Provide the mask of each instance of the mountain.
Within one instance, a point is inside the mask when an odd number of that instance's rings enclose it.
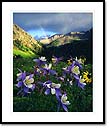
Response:
[[[15,23],[13,26],[13,48],[14,54],[25,53],[30,54],[39,53],[37,52],[41,51],[42,47],[38,42],[37,40],[36,40],[30,35],[17,25]]]
[[[43,39],[39,41],[43,44],[47,44],[46,45],[48,44],[50,46],[58,46],[66,44],[76,40],[88,40],[91,33],[90,31],[91,31],[90,29],[89,31],[83,32],[69,32],[69,33],[62,35],[64,34],[56,34],[48,38]]]
[[[63,35],[60,37],[56,39],[56,37],[53,41],[52,38],[51,36],[51,40],[52,40],[50,43],[48,43],[47,47],[58,46],[64,45],[70,43],[74,43],[72,42],[83,40],[83,41],[87,40],[91,40],[92,38],[92,29],[88,30],[90,31],[82,32],[70,32],[64,35]]]
[[[56,40],[47,45],[44,45],[44,51],[42,53],[42,57],[43,55],[50,60],[50,59],[53,55],[58,57],[62,57],[63,56],[65,60],[66,61],[70,56],[74,57],[78,56],[77,57],[83,56],[87,58],[86,59],[87,63],[92,63],[92,57],[93,41],[93,29],[89,29],[91,30],[85,32],[79,33],[73,33],[71,32],[60,38],[59,38]],[[68,40],[71,43],[67,43]],[[75,38],[77,39],[74,39]]]
[[[43,39],[42,39],[39,41],[43,44],[49,44],[59,38],[63,37],[65,35],[61,34],[56,34],[50,37],[47,37]]]

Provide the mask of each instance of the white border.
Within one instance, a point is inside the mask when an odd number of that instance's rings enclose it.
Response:
[[[101,2],[50,2],[2,2],[2,54],[2,63],[3,61],[2,70],[2,121],[5,122],[56,122],[102,122],[103,120],[103,62],[103,11],[103,3]],[[13,22],[13,12],[92,12],[93,14],[93,89],[93,108],[94,108],[93,112],[67,112],[69,113],[63,112],[59,113],[61,112],[56,113],[52,112],[24,112],[26,113],[20,112],[13,112],[13,72],[13,57],[12,59],[13,53],[13,49],[12,42],[13,36],[12,38]]]

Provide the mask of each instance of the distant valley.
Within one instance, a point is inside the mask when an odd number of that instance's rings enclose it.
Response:
[[[53,55],[59,56],[63,56],[66,58],[68,58],[70,56],[78,56],[83,55],[87,57],[89,61],[93,61],[90,59],[92,55],[92,41],[93,31],[91,28],[89,31],[75,32],[70,32],[66,34],[57,34],[47,37],[49,38],[44,38],[39,40],[35,38],[35,39],[25,31],[17,25],[15,23],[13,26],[13,52],[14,56],[22,56],[42,55],[50,58]]]

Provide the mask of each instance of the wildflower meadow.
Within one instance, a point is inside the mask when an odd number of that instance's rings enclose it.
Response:
[[[14,86],[13,97],[14,95],[13,102],[13,111],[18,112],[92,112],[93,110],[93,89],[92,64],[86,63],[88,59],[83,56],[73,58],[71,55],[66,61],[64,58],[64,56],[60,57],[54,56],[48,60],[45,56],[40,56],[36,58],[19,58],[15,60],[14,61],[14,81],[13,79]]]

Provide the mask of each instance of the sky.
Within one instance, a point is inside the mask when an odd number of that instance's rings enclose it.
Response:
[[[93,18],[92,20],[93,16],[92,13],[13,13],[13,23],[18,25],[19,26],[27,32],[32,36],[36,38],[37,39],[41,37],[44,37],[51,36],[55,34],[64,34],[68,33],[72,31],[86,31],[93,27],[93,22],[92,24]]]

